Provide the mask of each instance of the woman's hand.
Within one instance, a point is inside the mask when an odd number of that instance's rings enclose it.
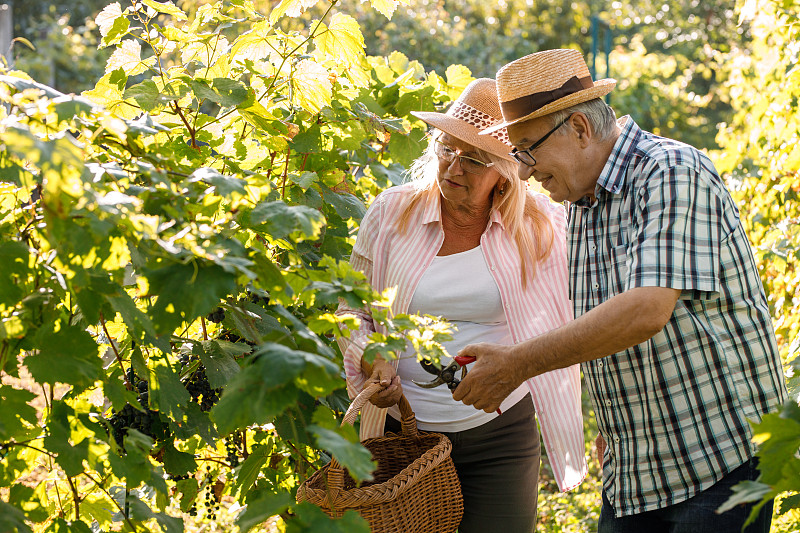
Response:
[[[374,405],[380,408],[385,408],[390,407],[398,403],[402,394],[402,390],[401,381],[392,364],[382,359],[376,358],[373,364],[371,376],[367,381],[367,385],[374,383],[380,383],[384,388],[375,394],[370,398],[370,402]]]

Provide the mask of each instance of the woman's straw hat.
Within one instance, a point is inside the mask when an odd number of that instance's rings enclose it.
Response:
[[[503,121],[503,116],[498,102],[496,85],[494,80],[486,78],[481,78],[473,81],[465,88],[459,97],[449,108],[446,113],[430,112],[411,112],[414,116],[434,127],[475,147],[508,160],[513,161],[509,153],[512,148],[505,128],[493,128],[493,132],[488,135],[479,135],[481,130],[497,125]]]
[[[605,79],[593,82],[581,52],[571,49],[559,49],[539,52],[523,57],[504,66],[497,72],[497,90],[504,121],[486,129],[480,133],[492,135],[495,130],[520,122],[544,116],[608,94],[616,86],[616,79]]]

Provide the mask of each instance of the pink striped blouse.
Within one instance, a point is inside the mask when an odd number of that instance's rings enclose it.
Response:
[[[375,290],[380,291],[396,286],[398,292],[392,305],[392,314],[406,313],[420,279],[435,257],[444,240],[440,217],[440,200],[419,203],[411,214],[406,232],[397,231],[397,222],[412,191],[410,184],[387,189],[375,199],[362,221],[351,258],[352,266],[365,273]],[[555,231],[554,246],[548,259],[537,267],[535,277],[523,288],[520,274],[521,266],[516,242],[506,233],[499,212],[493,211],[487,229],[481,237],[481,244],[491,273],[499,289],[513,342],[518,343],[560,326],[572,319],[572,307],[568,299],[568,280],[565,233],[566,221],[564,208],[538,193],[528,192],[539,209],[550,215]],[[559,488],[563,491],[572,489],[582,481],[587,472],[581,408],[579,365],[539,375],[527,381],[542,429],[541,434]],[[357,310],[341,305],[336,314],[350,313],[360,318],[360,328],[338,341],[343,353],[349,395],[352,399],[362,389],[367,378],[361,371],[361,357],[369,335],[378,329],[365,309]],[[386,412],[368,403],[362,411],[361,440],[382,435]]]

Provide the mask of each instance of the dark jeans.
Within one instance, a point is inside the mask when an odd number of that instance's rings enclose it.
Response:
[[[717,514],[716,510],[732,495],[731,487],[744,480],[756,480],[759,474],[756,459],[751,459],[725,476],[713,486],[685,501],[660,509],[618,518],[614,517],[614,511],[603,490],[603,503],[597,533],[739,533],[753,508],[752,504],[738,506],[722,514]],[[756,521],[748,526],[743,533],[769,533],[773,508],[773,501],[761,508]]]
[[[532,400],[529,395],[514,406],[483,426],[460,432],[445,433],[453,444],[452,457],[456,467],[464,499],[464,515],[458,529],[458,533],[530,533],[535,530],[540,460],[540,442]],[[386,431],[400,432],[400,423],[387,416]]]

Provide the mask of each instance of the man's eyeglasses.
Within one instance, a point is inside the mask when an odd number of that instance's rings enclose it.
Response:
[[[452,148],[446,145],[437,139],[435,141],[434,152],[440,159],[451,164],[458,156],[460,167],[466,172],[474,174],[481,174],[488,168],[494,165],[494,163],[488,162],[484,162],[468,156],[460,155]]]
[[[542,145],[552,134],[567,122],[573,116],[571,114],[559,123],[535,143],[526,149],[522,150],[515,148],[508,154],[511,156],[517,161],[531,167],[536,165],[536,159],[532,153],[536,149]]]

